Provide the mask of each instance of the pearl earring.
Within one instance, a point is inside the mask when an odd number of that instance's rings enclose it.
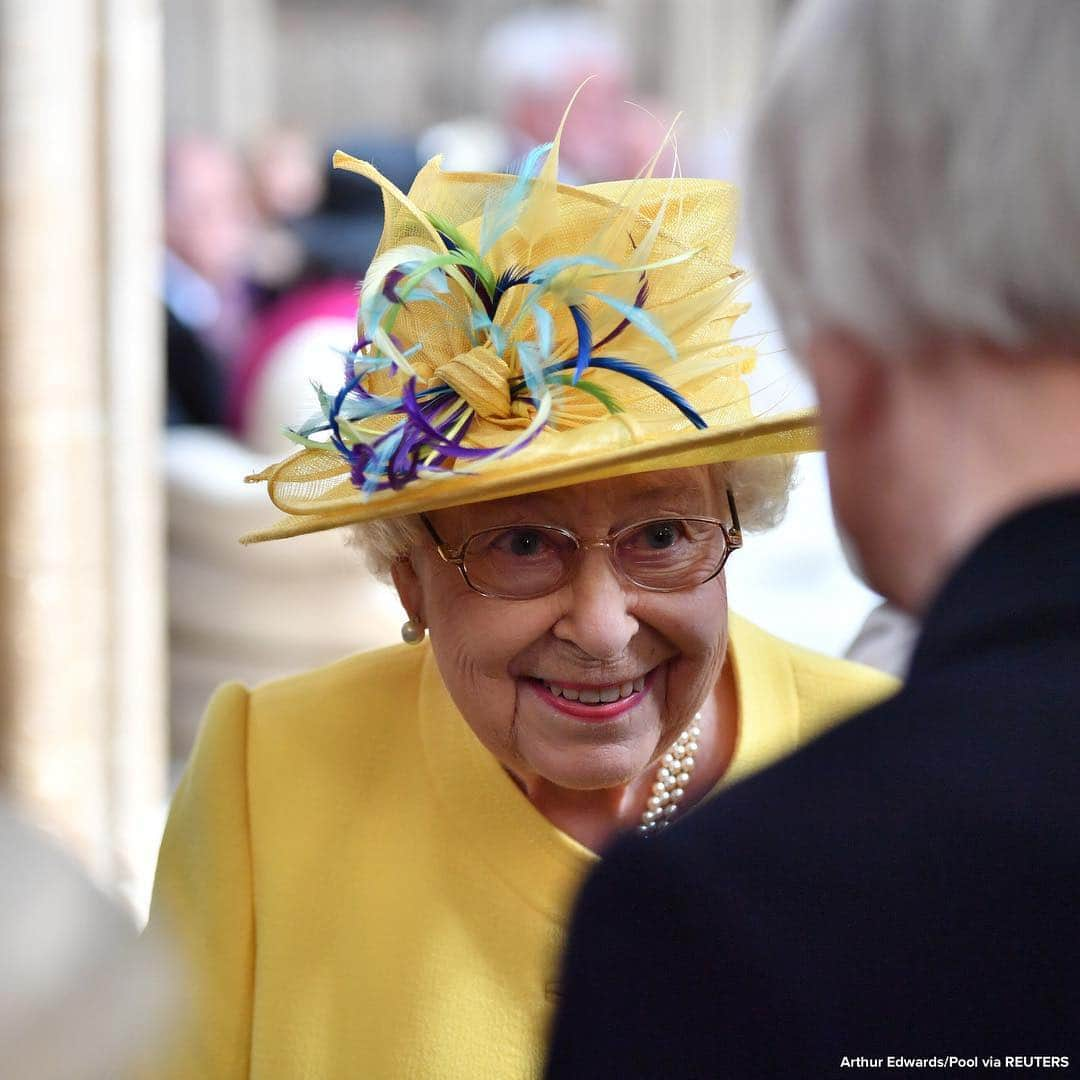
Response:
[[[401,634],[402,640],[406,643],[415,645],[421,643],[424,639],[426,632],[425,628],[422,623],[417,622],[410,618],[401,626]]]

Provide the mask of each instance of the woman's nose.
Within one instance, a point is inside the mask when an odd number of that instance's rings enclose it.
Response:
[[[621,657],[640,626],[631,609],[633,588],[615,569],[606,550],[600,546],[587,549],[580,554],[574,576],[564,591],[567,598],[563,612],[551,630],[557,638],[571,642],[588,655],[600,660],[613,660]]]

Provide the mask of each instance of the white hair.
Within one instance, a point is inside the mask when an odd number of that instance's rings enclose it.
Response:
[[[975,338],[1010,350],[1045,341],[1074,344],[1080,335],[1080,8],[1077,0],[809,0],[794,16],[778,50],[752,126],[747,207],[759,272],[771,293],[789,342],[797,351],[815,330],[846,330],[888,355],[920,345],[932,337]]]
[[[789,493],[794,481],[795,459],[792,455],[774,455],[709,466],[711,477],[718,493],[730,489],[734,497],[743,531],[761,531],[777,525],[786,511]],[[388,581],[393,563],[408,557],[409,550],[427,534],[417,514],[354,524],[348,531],[348,543],[363,553],[370,571],[381,580]]]
[[[498,99],[514,97],[521,93],[563,94],[566,75],[578,78],[584,68],[625,73],[628,67],[627,55],[616,24],[600,12],[570,7],[528,10],[509,16],[494,25],[483,40],[480,66]]]

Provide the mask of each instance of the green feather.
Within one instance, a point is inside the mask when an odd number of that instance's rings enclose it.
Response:
[[[575,383],[571,374],[560,374],[549,375],[548,381],[557,383],[577,389],[589,394],[601,402],[609,413],[615,414],[625,411],[607,389],[596,383],[586,380],[580,380]]]
[[[496,276],[494,272],[458,228],[436,214],[427,213],[428,220],[435,228],[453,243],[461,257],[458,261],[460,265],[469,267],[476,275],[478,280],[482,282],[489,296],[493,297],[496,285]]]
[[[307,437],[288,428],[282,428],[282,434],[290,441],[308,449],[325,451],[328,447],[328,443],[325,441],[320,442]]]

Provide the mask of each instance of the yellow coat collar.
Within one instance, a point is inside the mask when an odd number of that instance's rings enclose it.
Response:
[[[426,769],[437,796],[449,819],[460,822],[461,842],[482,856],[488,867],[533,906],[561,923],[583,875],[598,859],[595,854],[552,824],[528,801],[490,752],[479,742],[458,711],[444,685],[429,647],[425,645],[418,706]],[[733,665],[739,709],[736,744],[732,763],[714,790],[720,790],[798,748],[803,713],[788,645],[732,614],[728,655]]]

